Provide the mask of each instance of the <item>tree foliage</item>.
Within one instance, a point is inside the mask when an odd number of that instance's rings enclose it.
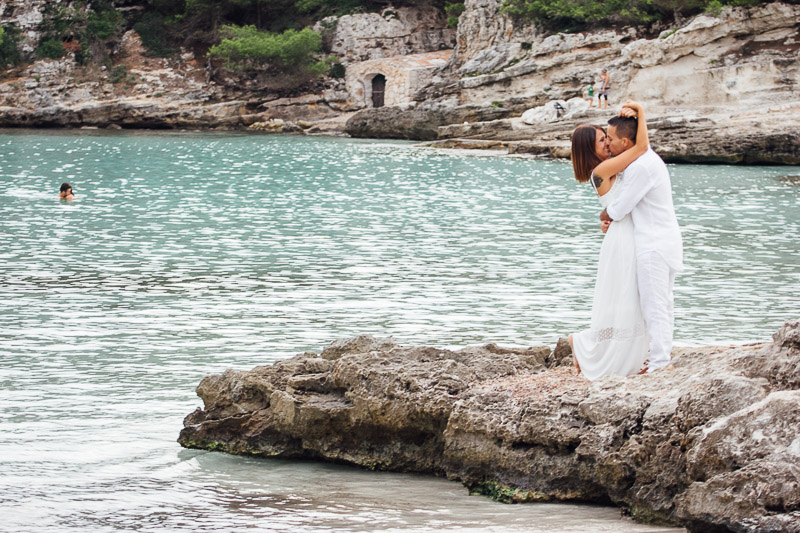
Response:
[[[258,68],[275,68],[281,70],[293,69],[313,71],[319,70],[314,59],[316,54],[321,52],[321,35],[307,28],[298,31],[290,29],[278,34],[260,30],[250,25],[245,27],[226,26],[221,30],[224,37],[220,43],[210,48],[208,53],[210,57],[222,60],[226,67],[237,69]]]
[[[154,11],[143,14],[141,18],[134,24],[133,28],[141,38],[142,44],[147,51],[147,55],[158,57],[167,57],[176,53],[176,49],[170,45],[169,39],[170,29],[163,15]]]
[[[329,60],[320,63],[322,38],[308,27],[327,16],[383,10],[390,17],[385,7],[421,4],[420,0],[147,0],[145,10],[120,10],[109,0],[74,0],[70,2],[48,2],[44,4],[40,46],[36,53],[37,57],[62,57],[67,51],[74,52],[79,61],[108,62],[108,49],[127,27],[135,29],[151,55],[168,57],[182,47],[192,49],[237,70],[274,71],[309,74],[327,72],[332,76],[343,76],[343,69]],[[581,30],[588,27],[619,24],[640,25],[706,11],[717,14],[724,6],[749,6],[768,2],[760,0],[503,0],[503,10],[511,15],[535,22],[548,30],[564,31]],[[10,25],[0,29],[0,68],[20,62],[19,29]],[[464,0],[430,0],[435,6],[445,9],[450,27],[455,27],[464,9]],[[800,0],[782,0],[797,4]]]
[[[448,26],[453,28],[457,27],[460,15],[464,12],[465,6],[463,0],[459,1],[451,2],[446,3],[444,8],[448,18],[447,17]]]
[[[171,16],[178,15],[184,12],[186,8],[186,4],[185,0],[147,0],[147,2],[151,8],[151,10],[163,16]]]
[[[0,26],[0,68],[17,65],[21,62],[21,56],[18,45],[20,39],[21,31],[15,26],[10,25],[6,26]]]
[[[84,37],[88,40],[106,40],[113,36],[119,28],[122,18],[118,11],[114,9],[108,9],[98,12],[93,10],[89,11],[84,32]]]
[[[371,11],[385,7],[385,4],[373,1],[357,0],[295,0],[294,5],[300,13],[313,14],[318,17],[322,17],[334,14],[342,15],[359,11]]]
[[[59,59],[65,55],[66,51],[60,39],[52,39],[42,40],[36,50],[37,57],[41,59]]]
[[[582,29],[594,25],[620,23],[636,25],[646,24],[671,18],[678,14],[683,15],[693,15],[705,10],[718,12],[723,6],[750,6],[767,3],[761,0],[607,0],[600,2],[593,0],[504,0],[503,9],[510,14],[534,21],[549,29],[566,30]]]
[[[65,43],[69,43],[71,51],[76,51],[76,59],[82,63],[91,59],[102,62],[108,59],[104,44],[120,34],[123,27],[123,18],[119,11],[105,1],[95,1],[89,7],[86,3],[65,4],[49,3],[45,5],[41,27],[42,38],[36,51],[36,56],[57,59],[66,53]]]

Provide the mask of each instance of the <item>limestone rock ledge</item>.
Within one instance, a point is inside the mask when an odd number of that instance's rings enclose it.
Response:
[[[800,532],[800,320],[790,320],[773,336],[773,343],[677,349],[673,353],[673,367],[652,374],[587,382],[571,370],[569,348],[562,339],[553,351],[549,347],[503,348],[493,344],[457,350],[401,346],[391,340],[365,336],[334,342],[319,354],[310,352],[248,371],[230,371],[204,378],[196,390],[206,406],[187,416],[179,440],[182,446],[269,457],[302,458],[348,463],[381,470],[424,472],[459,480],[473,491],[509,502],[554,500],[614,503],[641,521],[683,525],[693,532]]]

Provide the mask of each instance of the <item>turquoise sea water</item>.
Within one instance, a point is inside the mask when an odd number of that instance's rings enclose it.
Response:
[[[184,416],[201,404],[192,391],[203,376],[230,368],[246,369],[308,350],[317,351],[334,339],[365,333],[394,336],[400,343],[450,346],[494,342],[519,345],[548,344],[588,324],[596,260],[602,237],[596,219],[600,208],[589,186],[575,183],[568,163],[435,151],[404,143],[235,134],[0,131],[0,367],[0,506],[6,527],[14,531],[81,529],[320,531],[376,530],[573,531],[639,531],[652,530],[620,519],[616,510],[577,506],[505,506],[467,495],[458,484],[428,478],[375,473],[325,465],[264,461],[181,449],[175,442]],[[676,343],[703,344],[767,340],[785,319],[800,317],[800,190],[797,167],[671,166],[677,213],[684,233],[686,270],[676,286]],[[57,190],[62,181],[71,182],[77,197],[71,202],[58,201]]]

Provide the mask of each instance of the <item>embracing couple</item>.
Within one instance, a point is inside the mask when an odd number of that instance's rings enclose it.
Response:
[[[618,116],[609,120],[608,134],[599,126],[581,125],[572,134],[572,161],[576,179],[582,183],[591,182],[604,209],[600,215],[602,229],[605,234],[601,248],[593,304],[590,329],[569,336],[576,367],[590,381],[609,375],[624,376],[661,369],[669,365],[673,335],[673,286],[676,273],[682,270],[682,239],[674,210],[669,173],[663,161],[649,146],[644,108],[636,102],[626,102]]]

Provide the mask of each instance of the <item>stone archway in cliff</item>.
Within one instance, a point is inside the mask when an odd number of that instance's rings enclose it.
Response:
[[[373,107],[376,108],[383,107],[385,99],[386,77],[382,74],[377,74],[372,79],[372,99]]]

